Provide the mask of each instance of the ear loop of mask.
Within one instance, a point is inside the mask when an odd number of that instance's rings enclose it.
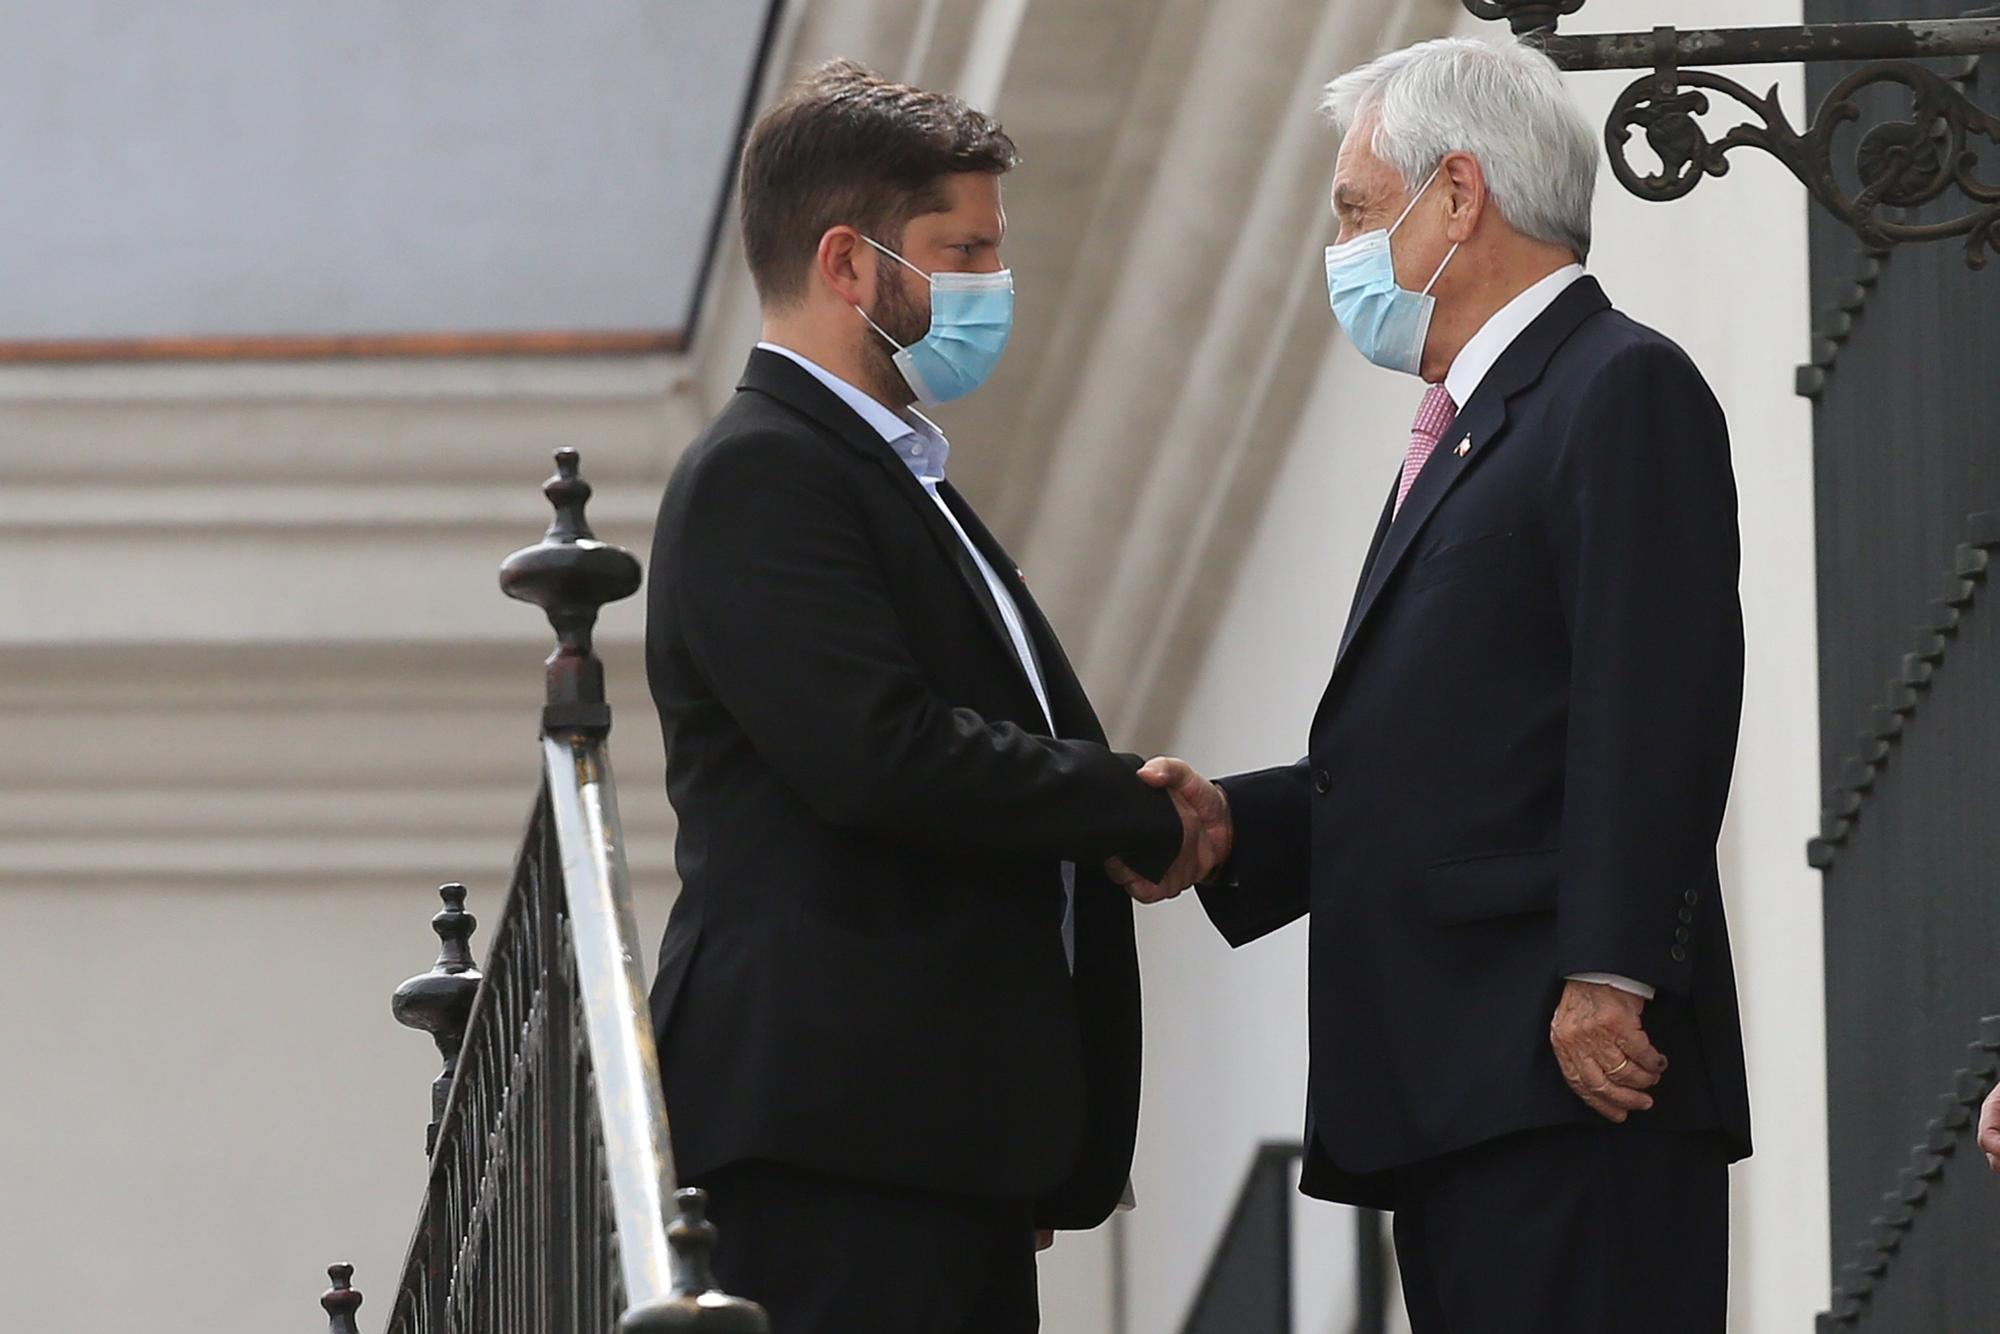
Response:
[[[934,284],[932,277],[895,252],[864,235],[860,238],[881,253],[903,265],[928,283]],[[887,334],[875,320],[856,302],[854,307],[868,325],[893,348],[900,352],[906,350],[905,346]]]
[[[1417,204],[1442,172],[1441,161],[1430,178],[1427,178],[1425,185],[1417,191],[1395,223],[1387,232],[1391,238],[1414,209]],[[1454,243],[1429,281],[1422,290],[1421,295],[1428,295],[1456,253],[1462,243]]]

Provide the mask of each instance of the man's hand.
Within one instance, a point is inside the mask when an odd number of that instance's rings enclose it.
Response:
[[[1161,756],[1150,761],[1137,772],[1144,782],[1168,791],[1183,822],[1184,840],[1182,852],[1158,883],[1144,879],[1116,857],[1106,864],[1107,874],[1141,904],[1157,903],[1175,897],[1208,876],[1228,859],[1233,843],[1233,827],[1225,794],[1181,759]]]
[[[1653,1047],[1642,1028],[1640,1016],[1646,1002],[1642,997],[1605,984],[1569,980],[1551,1022],[1550,1041],[1559,1065],[1572,1090],[1592,1109],[1614,1123],[1623,1123],[1632,1112],[1651,1109],[1654,1100],[1645,1091],[1657,1084],[1667,1068],[1667,1059]]]
[[[1977,1136],[1978,1144],[1993,1171],[2000,1174],[2000,1085],[1996,1085],[1985,1100],[1980,1118]]]

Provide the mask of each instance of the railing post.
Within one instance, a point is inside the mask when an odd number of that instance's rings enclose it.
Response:
[[[646,1028],[643,980],[624,943],[633,933],[615,799],[604,742],[611,724],[602,663],[594,651],[593,634],[601,606],[634,594],[642,584],[641,565],[628,551],[595,538],[584,514],[592,489],[580,474],[577,450],[555,451],[556,474],[542,488],[556,514],[542,541],[505,558],[499,582],[506,595],[541,606],[558,638],[547,664],[542,728],[561,894],[575,933],[580,970],[590,975],[580,1002],[587,1039],[609,1064],[594,1070],[598,1113],[610,1167],[610,1185],[628,1306],[618,1325],[623,1334],[769,1334],[762,1308],[718,1291],[709,1266],[716,1230],[706,1217],[706,1195],[695,1189],[676,1193],[677,1216],[665,1220],[663,1192],[673,1187],[671,1158],[650,1031]],[[580,1119],[565,1100],[549,1107],[551,1125]],[[562,1033],[570,1033],[570,999],[559,999]]]
[[[594,651],[594,630],[602,605],[630,596],[642,585],[641,565],[627,550],[596,539],[584,512],[593,490],[580,474],[578,450],[566,447],[555,451],[556,472],[542,488],[555,514],[541,541],[504,558],[499,583],[507,596],[541,606],[557,635],[557,646],[545,664],[545,697],[541,735],[600,748],[612,724],[603,663]],[[572,1277],[567,1290],[559,1271],[566,1259],[584,1253],[578,1230],[590,1222],[573,1208],[581,1184],[574,1179],[581,1122],[575,1096],[576,1039],[575,980],[556,982],[566,971],[558,956],[570,890],[559,850],[544,848],[544,862],[555,874],[544,874],[537,929],[549,948],[542,954],[542,987],[547,1013],[538,1084],[543,1128],[537,1182],[544,1195],[548,1231],[540,1258],[540,1325],[551,1334],[568,1334],[576,1320],[577,1295]]]
[[[330,1265],[327,1271],[333,1285],[320,1297],[320,1303],[328,1318],[329,1334],[358,1334],[355,1313],[363,1302],[362,1294],[351,1287],[353,1265],[346,1263]]]
[[[432,927],[441,940],[441,951],[431,971],[407,979],[396,988],[392,998],[392,1011],[400,1024],[431,1033],[444,1063],[432,1086],[431,1118],[426,1135],[426,1156],[433,1154],[469,1016],[481,977],[468,945],[477,919],[464,908],[467,891],[463,884],[449,883],[438,889],[445,906],[432,919]]]

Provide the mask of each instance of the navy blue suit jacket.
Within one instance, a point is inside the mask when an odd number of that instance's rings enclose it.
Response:
[[[1715,854],[1735,756],[1743,670],[1736,501],[1725,418],[1698,371],[1675,343],[1614,311],[1594,279],[1576,281],[1505,351],[1456,418],[1397,516],[1386,506],[1335,664],[1300,763],[1224,780],[1238,830],[1231,883],[1203,891],[1205,909],[1228,940],[1239,946],[1309,913],[1311,1066],[1306,1191],[1331,1198],[1392,1205],[1392,1171],[1515,1131],[1598,1120],[1562,1079],[1547,1034],[1566,974],[1619,973],[1658,988],[1643,1021],[1671,1065],[1651,1109],[1628,1126],[1721,1133],[1734,1157],[1749,1153],[1749,1116],[1737,1004]]]

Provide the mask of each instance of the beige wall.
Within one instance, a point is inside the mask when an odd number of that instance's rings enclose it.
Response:
[[[666,462],[692,429],[676,363],[654,362],[22,369],[0,373],[0,590],[0,716],[17,758],[0,777],[0,1227],[16,1327],[312,1328],[326,1263],[353,1260],[374,1321],[383,1317],[423,1188],[422,1136],[436,1052],[389,1016],[390,989],[435,958],[436,884],[462,878],[489,930],[536,783],[540,662],[554,642],[538,610],[503,598],[495,581],[500,557],[537,539],[551,512],[537,492],[556,444],[581,445],[602,535],[643,549]],[[639,606],[621,603],[603,622],[620,725],[613,744],[634,792],[626,823],[650,943],[671,890],[669,814],[659,793],[660,748],[638,663]]]

